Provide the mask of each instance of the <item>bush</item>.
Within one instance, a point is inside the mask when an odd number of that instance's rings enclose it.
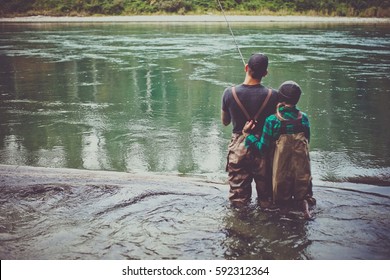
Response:
[[[192,7],[190,1],[182,0],[158,0],[160,1],[156,1],[155,5],[157,10],[160,11],[170,13],[176,13],[180,11],[184,12],[189,11],[193,8]]]
[[[2,4],[0,6],[0,15],[4,16],[16,14],[38,14],[44,12],[60,15],[73,14],[103,14],[107,15],[116,14],[141,14],[166,13],[178,13],[183,14],[194,11],[202,13],[210,11],[219,11],[220,9],[217,0],[84,0],[0,0]],[[312,11],[318,14],[323,14],[343,16],[377,16],[388,17],[390,13],[390,0],[315,0],[220,0],[224,10],[229,11],[251,12],[262,11],[270,11],[276,13],[283,11],[305,13]]]
[[[26,13],[27,12],[31,10],[33,6],[35,1],[17,0],[2,0],[2,2],[0,5],[0,15],[2,16],[6,16],[10,14]]]

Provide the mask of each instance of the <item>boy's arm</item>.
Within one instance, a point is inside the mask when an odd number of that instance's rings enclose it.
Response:
[[[273,131],[273,122],[267,119],[264,125],[262,135],[260,139],[255,136],[255,135],[251,134],[246,137],[245,142],[245,146],[248,148],[253,147],[260,151],[262,155],[269,147],[272,141],[274,140],[273,137],[274,132]]]
[[[305,129],[305,135],[308,140],[309,144],[310,142],[310,123],[308,118],[306,114],[304,112],[303,115],[303,122]]]
[[[265,154],[266,150],[268,147],[261,142],[261,137],[260,139],[255,136],[256,135],[251,134],[245,138],[245,145],[247,149],[254,149],[258,150],[260,155],[261,155]]]

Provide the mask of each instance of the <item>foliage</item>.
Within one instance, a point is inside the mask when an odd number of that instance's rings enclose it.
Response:
[[[109,15],[142,14],[171,13],[179,14],[196,13],[203,13],[219,11],[219,6],[217,0],[0,0],[0,16],[15,15],[21,14],[30,15],[44,14],[53,15],[92,15],[96,14]],[[390,16],[390,0],[279,0],[219,0],[227,12],[233,13],[237,12],[255,14],[262,14],[266,12],[277,13],[283,12],[291,14],[297,14],[313,13],[319,15],[344,16]]]
[[[17,13],[23,13],[28,11],[32,9],[33,1],[19,0],[2,0],[0,4],[0,15],[5,14],[8,12]]]

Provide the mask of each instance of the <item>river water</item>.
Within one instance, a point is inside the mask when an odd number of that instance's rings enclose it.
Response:
[[[285,80],[294,80],[300,84],[304,92],[298,107],[308,114],[312,126],[311,149],[312,168],[318,202],[314,221],[304,221],[297,212],[282,216],[275,212],[263,212],[254,205],[244,209],[232,209],[227,203],[226,175],[224,168],[231,127],[223,127],[220,122],[221,95],[225,87],[243,82],[243,66],[225,24],[101,24],[0,24],[0,137],[1,191],[0,258],[46,258],[50,259],[105,258],[154,259],[173,258],[196,259],[222,258],[233,259],[388,259],[390,248],[389,222],[390,132],[388,125],[390,118],[390,37],[388,25],[275,24],[235,24],[233,28],[242,52],[246,58],[255,52],[265,52],[270,58],[269,75],[262,81],[265,85],[276,88]],[[105,171],[114,171],[129,175],[130,187],[123,181],[103,180],[96,183],[58,180],[75,169],[85,171],[90,179]],[[51,180],[42,182],[42,177],[33,180],[25,174],[20,183],[12,181],[10,174],[16,175],[12,166],[51,167]],[[144,174],[144,178],[132,183],[130,174]],[[149,179],[162,175],[166,179]],[[92,176],[87,170],[98,170]],[[109,173],[107,178],[118,176]]]

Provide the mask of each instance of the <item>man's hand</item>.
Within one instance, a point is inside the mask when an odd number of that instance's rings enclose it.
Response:
[[[254,121],[252,119],[251,121],[247,121],[242,131],[243,135],[246,136],[252,132],[256,125]]]

